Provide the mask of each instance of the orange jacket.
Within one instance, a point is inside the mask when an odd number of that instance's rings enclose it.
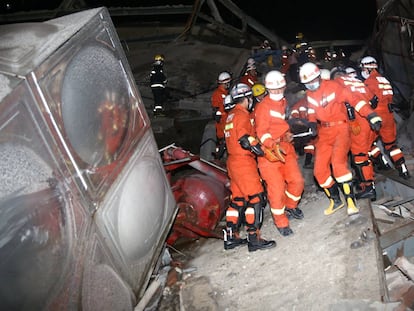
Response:
[[[285,117],[287,103],[285,99],[277,102],[273,100],[267,94],[263,99],[257,107],[256,106],[254,111],[255,117],[255,125],[257,136],[263,145],[271,149],[275,141],[280,142],[284,138],[285,133],[289,131],[289,126],[285,119],[286,115]]]
[[[346,110],[345,101],[352,104],[359,100],[359,97],[355,95],[351,88],[347,88],[334,80],[321,80],[319,88],[315,91],[307,90],[308,106],[308,117],[310,122],[315,122],[319,121],[318,136],[315,145],[314,175],[319,184],[323,188],[329,188],[334,184],[335,180],[339,183],[348,182],[352,180],[352,173],[349,169],[348,164],[348,153],[350,149],[351,142],[349,122]]]
[[[384,114],[389,115],[391,114],[388,107],[388,104],[392,103],[393,99],[393,92],[392,87],[389,81],[378,72],[377,70],[373,69],[368,78],[364,82],[368,89],[378,97],[378,105],[375,111],[382,117]]]
[[[258,81],[257,75],[252,75],[251,73],[247,72],[240,78],[240,83],[243,83],[251,87]]]
[[[228,93],[228,91],[224,86],[220,84],[215,90],[212,95],[211,98],[211,105],[213,109],[219,109],[217,110],[221,112],[221,118],[220,122],[216,122],[216,135],[218,139],[220,139],[224,138],[224,130],[227,114],[227,113],[224,109],[224,99]]]
[[[232,193],[232,197],[243,197],[248,201],[250,196],[263,192],[263,188],[257,166],[256,157],[250,150],[246,150],[242,148],[238,141],[242,136],[247,135],[255,137],[255,131],[248,111],[237,103],[236,106],[229,112],[226,120],[225,133],[225,137],[228,155],[226,164],[230,181],[230,189]]]
[[[272,162],[263,157],[258,157],[258,164],[260,173],[267,186],[267,194],[274,222],[277,227],[282,228],[289,226],[289,221],[285,214],[285,208],[296,208],[301,197],[304,187],[304,180],[297,161],[297,155],[292,142],[286,141],[286,135],[289,131],[289,126],[285,118],[285,112],[287,103],[285,99],[278,101],[272,100],[268,94],[254,110],[255,114],[255,118],[254,122],[257,135],[259,139],[265,147],[270,148],[277,142],[284,151],[285,163],[281,162]]]

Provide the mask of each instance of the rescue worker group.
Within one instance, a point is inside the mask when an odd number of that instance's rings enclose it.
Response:
[[[269,205],[274,224],[282,237],[293,235],[289,222],[292,218],[300,220],[305,217],[299,205],[305,184],[298,157],[304,155],[303,169],[312,169],[317,184],[329,198],[329,204],[324,210],[324,215],[330,215],[345,207],[348,217],[359,213],[358,199],[376,200],[375,179],[375,170],[397,169],[401,178],[410,178],[402,151],[396,143],[396,125],[393,113],[393,90],[390,83],[381,72],[378,62],[373,56],[366,55],[354,66],[337,66],[329,70],[309,57],[302,63],[287,61],[292,55],[283,48],[286,53],[281,67],[262,74],[257,73],[258,57],[251,57],[246,61],[244,74],[234,80],[231,72],[225,71],[218,74],[217,86],[210,99],[216,126],[217,148],[216,157],[225,157],[230,184],[231,197],[226,213],[226,227],[224,231],[224,250],[247,245],[249,252],[276,247],[276,241],[263,238],[261,232],[265,206]],[[293,104],[289,102],[287,89],[296,79],[297,99]],[[240,231],[242,227],[247,231],[246,238],[241,238]]]

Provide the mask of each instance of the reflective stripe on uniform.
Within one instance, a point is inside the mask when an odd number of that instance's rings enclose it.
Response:
[[[275,117],[280,119],[285,120],[285,114],[281,114],[280,112],[272,110],[270,110],[270,116]]]
[[[342,176],[336,177],[337,182],[339,183],[343,183],[348,182],[352,180],[352,172],[350,172]]]
[[[271,213],[274,215],[283,215],[285,211],[285,206],[282,206],[284,207],[280,209],[272,208],[271,209]]]
[[[323,188],[326,188],[330,187],[333,183],[334,181],[332,177],[333,176],[329,176],[325,182],[319,185]]]
[[[286,196],[296,202],[297,200],[298,202],[301,198],[301,196],[296,196],[292,194],[286,190],[285,191]]]

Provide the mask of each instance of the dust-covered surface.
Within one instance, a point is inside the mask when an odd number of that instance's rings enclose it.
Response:
[[[345,208],[330,216],[323,216],[323,209],[327,207],[329,201],[322,192],[318,191],[314,185],[308,185],[300,205],[305,214],[304,220],[291,220],[291,227],[294,231],[294,236],[282,237],[275,227],[267,207],[261,235],[267,239],[275,239],[277,243],[276,248],[248,253],[247,246],[224,251],[223,241],[214,239],[200,241],[196,251],[187,255],[192,258],[186,265],[190,273],[184,274],[184,281],[181,288],[181,303],[185,310],[348,310],[367,310],[370,306],[381,305],[381,289],[377,263],[377,249],[373,235],[368,234],[372,239],[361,239],[363,232],[372,232],[372,225],[368,205],[360,201],[361,211],[360,216],[347,217]],[[208,281],[210,301],[203,307],[204,303],[198,301],[197,286],[205,287]],[[194,285],[194,280],[203,279],[202,285]]]

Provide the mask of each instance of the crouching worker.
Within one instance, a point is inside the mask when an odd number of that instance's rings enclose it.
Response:
[[[228,112],[224,131],[228,155],[227,162],[227,169],[230,180],[231,200],[226,212],[226,230],[224,230],[224,249],[232,249],[242,245],[247,244],[249,252],[275,247],[277,242],[271,240],[269,241],[262,238],[260,232],[263,220],[263,213],[267,202],[260,176],[258,172],[256,156],[264,155],[256,139],[254,128],[251,122],[249,109],[251,109],[253,103],[252,92],[251,88],[245,84],[239,83],[233,87],[230,93],[232,100],[229,107],[225,107]],[[247,231],[247,240],[240,237],[239,230],[244,223]]]

